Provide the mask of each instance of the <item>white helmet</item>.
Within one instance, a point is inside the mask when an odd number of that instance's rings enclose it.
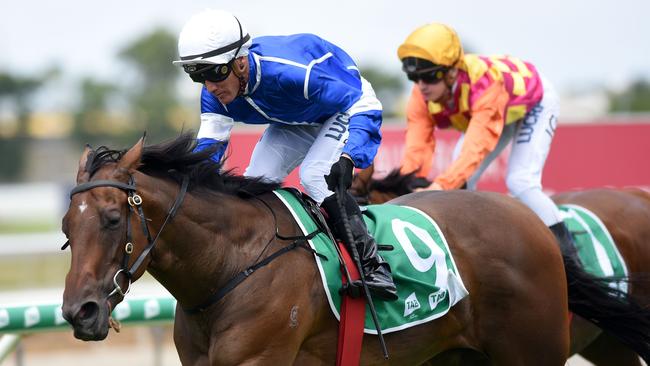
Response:
[[[172,63],[179,65],[190,64],[226,64],[237,57],[248,55],[250,46],[252,42],[250,37],[245,28],[234,15],[226,11],[209,9],[193,16],[184,26],[179,36],[178,47],[180,59]]]

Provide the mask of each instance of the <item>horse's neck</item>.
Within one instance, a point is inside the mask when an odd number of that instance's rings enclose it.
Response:
[[[226,194],[219,194],[217,199],[212,198],[208,200],[188,194],[177,216],[170,222],[161,235],[162,240],[153,253],[153,258],[148,271],[177,298],[182,306],[191,307],[205,301],[208,296],[224,285],[227,281],[254,261],[262,248],[274,235],[273,221],[269,212],[260,206]]]

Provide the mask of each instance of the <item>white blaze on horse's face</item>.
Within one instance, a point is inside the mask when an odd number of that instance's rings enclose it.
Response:
[[[80,213],[83,213],[86,209],[88,206],[86,202],[85,201],[81,201],[83,202],[78,206]]]

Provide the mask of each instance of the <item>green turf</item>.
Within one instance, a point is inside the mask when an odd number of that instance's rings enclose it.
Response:
[[[5,291],[21,290],[28,288],[46,288],[59,287],[63,288],[65,283],[65,277],[69,269],[70,263],[70,251],[68,250],[56,253],[48,254],[11,256],[0,257],[0,292]],[[147,272],[138,282],[145,282],[156,281]]]
[[[69,265],[69,252],[62,252],[53,254],[25,255],[0,257],[0,291],[9,290],[17,290],[25,288],[44,287],[63,287],[65,278]]]
[[[60,222],[55,222],[51,220],[41,220],[43,221],[21,222],[8,222],[0,221],[0,234],[30,233],[35,233],[48,232],[60,230]]]

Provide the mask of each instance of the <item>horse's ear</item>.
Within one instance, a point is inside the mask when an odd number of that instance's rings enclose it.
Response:
[[[351,191],[353,195],[360,196],[364,196],[368,194],[369,190],[369,186],[374,170],[374,165],[370,165],[369,167],[363,170],[359,171],[353,178],[353,179],[350,191]]]
[[[145,136],[143,136],[134,146],[125,153],[118,163],[118,169],[122,169],[128,171],[136,170],[140,165],[141,158],[144,147]]]
[[[88,164],[92,159],[90,158],[92,154],[92,148],[87,144],[86,144],[83,152],[79,162],[77,177],[77,182],[78,184],[86,182],[90,179],[90,173],[88,170]]]
[[[369,166],[369,167],[365,169],[360,171],[357,175],[357,179],[361,180],[364,186],[367,186],[370,182],[372,178],[372,176],[374,172],[374,164]]]

